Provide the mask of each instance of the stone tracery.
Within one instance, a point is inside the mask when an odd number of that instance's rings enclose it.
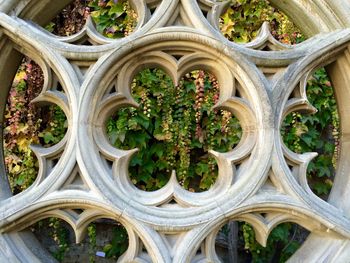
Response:
[[[346,198],[349,168],[347,159],[348,107],[349,51],[350,29],[334,30],[350,25],[345,16],[339,15],[336,21],[322,21],[318,31],[333,31],[316,36],[301,45],[285,47],[274,42],[264,24],[258,39],[246,45],[239,45],[226,41],[217,29],[215,22],[223,7],[222,3],[207,0],[197,1],[150,1],[133,0],[139,16],[138,27],[132,35],[120,40],[109,40],[98,34],[89,20],[81,33],[67,38],[54,37],[22,18],[37,19],[41,7],[48,5],[48,1],[41,1],[36,8],[32,6],[33,1],[0,1],[0,30],[1,43],[0,60],[15,69],[16,61],[8,62],[26,52],[41,63],[47,84],[55,76],[62,85],[64,93],[50,92],[48,86],[39,99],[60,105],[68,117],[69,129],[64,140],[50,149],[35,149],[44,172],[30,190],[11,198],[3,181],[0,187],[0,256],[18,262],[44,261],[26,242],[19,231],[48,215],[58,216],[70,222],[80,241],[87,225],[97,217],[105,217],[120,221],[128,230],[131,245],[120,261],[161,262],[181,262],[220,261],[214,250],[216,234],[221,225],[230,220],[243,220],[253,224],[259,242],[264,244],[272,228],[281,222],[290,221],[296,222],[312,232],[310,238],[292,258],[292,262],[305,257],[308,249],[314,247],[315,253],[309,256],[314,262],[334,254],[340,260],[349,256],[350,220]],[[152,193],[146,193],[133,187],[128,180],[127,167],[132,151],[117,150],[110,146],[104,135],[103,123],[111,111],[123,105],[134,105],[129,88],[133,75],[146,64],[162,67],[172,77],[175,85],[183,74],[201,65],[216,75],[222,87],[219,104],[234,112],[241,122],[243,130],[242,143],[234,150],[226,154],[213,153],[217,158],[220,172],[217,183],[207,192],[191,193],[180,188],[174,177],[164,188]],[[288,111],[311,108],[305,95],[304,75],[322,65],[328,65],[336,90],[342,126],[342,150],[334,188],[328,204],[318,198],[309,190],[305,177],[307,164],[313,153],[298,155],[288,150],[281,141],[278,127]],[[339,4],[326,5],[321,1],[309,1],[308,6],[319,5],[319,9],[339,12]],[[53,169],[45,169],[47,160],[60,154],[60,162]],[[263,68],[281,68],[270,81],[265,77]],[[1,83],[9,83],[9,69],[0,66]],[[235,78],[243,92],[243,98],[232,97]],[[117,75],[116,92],[106,97],[106,89]],[[87,36],[95,46],[74,45]],[[292,91],[300,84],[300,96],[288,100]],[[71,216],[69,209],[84,209],[83,214]],[[113,162],[112,174],[106,167],[104,158]],[[148,257],[139,248],[140,239],[147,248]],[[181,205],[159,206],[173,199]],[[174,52],[182,57],[178,62],[171,57]],[[87,65],[89,69],[82,74],[78,69]],[[2,90],[0,98],[3,102],[7,94]],[[242,163],[238,171],[233,164],[238,162]],[[260,51],[267,46],[273,51]],[[200,256],[194,254],[202,246]],[[323,244],[316,244],[318,240],[324,240]],[[317,31],[310,27],[306,32]],[[149,10],[156,8],[152,16]],[[287,164],[294,166],[292,172]]]

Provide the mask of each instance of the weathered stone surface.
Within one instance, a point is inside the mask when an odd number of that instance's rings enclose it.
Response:
[[[46,101],[60,105],[68,118],[69,128],[66,136],[60,143],[48,149],[34,147],[42,169],[34,186],[17,196],[11,197],[2,160],[0,164],[0,262],[53,262],[52,258],[22,230],[41,219],[52,216],[61,218],[71,225],[79,242],[84,237],[87,225],[98,218],[108,218],[121,222],[128,231],[130,244],[126,253],[120,258],[120,262],[221,262],[215,251],[215,237],[221,226],[231,220],[245,220],[255,228],[257,240],[264,245],[270,232],[280,222],[293,221],[310,230],[311,234],[300,250],[291,258],[289,262],[347,262],[350,257],[350,202],[349,158],[350,108],[350,2],[346,0],[308,0],[270,1],[287,13],[311,39],[297,46],[285,46],[275,42],[265,26],[256,40],[246,45],[240,45],[227,41],[219,32],[217,22],[225,4],[209,0],[131,0],[138,14],[138,26],[133,34],[121,40],[107,39],[97,33],[90,21],[79,34],[69,37],[54,37],[28,20],[44,25],[69,1],[31,0],[0,0],[0,102],[4,105],[13,75],[20,62],[20,53],[30,55],[43,69],[46,85],[37,101]],[[109,115],[122,105],[135,105],[129,90],[131,81],[135,73],[145,66],[161,67],[172,77],[175,84],[185,73],[200,67],[216,75],[221,87],[219,105],[231,111],[239,118],[243,131],[242,141],[235,150],[224,154],[211,152],[217,159],[220,172],[216,183],[208,192],[194,193],[186,191],[179,185],[174,176],[164,188],[154,192],[144,192],[134,187],[128,176],[127,168],[132,152],[117,150],[109,144],[104,131],[104,124]],[[315,196],[308,187],[306,179],[306,168],[314,153],[299,155],[288,150],[282,143],[279,131],[283,117],[291,111],[303,109],[312,111],[305,94],[305,79],[314,68],[326,65],[335,88],[341,123],[341,151],[334,185],[328,204]],[[61,84],[65,93],[50,90],[50,80],[55,77]],[[96,46],[75,45],[80,39],[88,37]],[[50,168],[50,161],[60,155],[58,164]],[[299,89],[299,97],[289,98],[294,89]],[[241,97],[232,97],[236,88],[240,91]],[[90,68],[83,75],[78,67]],[[72,213],[72,209],[84,210],[81,214]],[[158,7],[152,16],[148,8]],[[267,44],[272,51],[261,51]],[[205,18],[200,8],[209,14]],[[116,92],[110,94],[113,84]],[[106,160],[113,162],[112,169]],[[178,204],[168,204],[173,199]],[[267,78],[263,73],[275,76]],[[174,56],[183,56],[178,61]],[[147,254],[141,249],[144,244]],[[4,118],[0,108],[0,119]]]

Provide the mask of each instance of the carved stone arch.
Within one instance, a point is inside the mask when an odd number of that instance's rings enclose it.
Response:
[[[125,262],[190,262],[221,261],[215,252],[215,236],[220,226],[230,220],[243,220],[252,224],[256,231],[258,241],[264,244],[272,228],[280,222],[290,221],[298,223],[311,231],[309,238],[293,256],[289,262],[346,262],[350,256],[350,206],[346,199],[350,194],[349,136],[350,66],[350,3],[346,0],[309,0],[271,1],[274,5],[287,13],[311,40],[296,46],[284,46],[274,41],[265,26],[256,40],[245,45],[232,44],[222,36],[214,23],[226,6],[221,1],[203,0],[131,0],[139,15],[138,26],[133,34],[121,40],[112,40],[101,37],[89,22],[83,31],[70,38],[53,37],[26,20],[31,20],[43,26],[70,1],[28,0],[0,0],[0,102],[4,105],[13,78],[23,53],[29,52],[45,67],[45,80],[49,84],[54,73],[62,84],[65,93],[63,97],[44,92],[38,100],[57,103],[64,108],[69,121],[69,130],[64,141],[50,150],[35,149],[41,159],[41,168],[45,166],[45,159],[62,152],[59,166],[41,177],[29,190],[12,198],[7,184],[2,152],[0,157],[0,258],[12,262],[52,262],[52,258],[33,243],[27,233],[19,231],[43,217],[55,215],[69,221],[80,240],[88,223],[94,218],[105,217],[120,221],[128,229],[131,245],[120,261]],[[130,94],[130,84],[134,74],[144,67],[161,67],[171,76],[175,85],[183,74],[199,67],[197,63],[203,64],[205,69],[216,75],[223,89],[218,105],[235,113],[240,120],[244,131],[242,141],[236,149],[224,154],[212,152],[219,164],[219,180],[208,192],[191,193],[181,188],[174,175],[164,188],[152,193],[146,193],[136,188],[129,182],[127,168],[130,157],[135,150],[124,151],[113,148],[104,137],[104,121],[111,112],[124,105],[138,106]],[[307,164],[313,153],[298,155],[283,147],[278,127],[287,112],[294,109],[312,110],[305,95],[304,86],[306,75],[318,66],[326,66],[335,88],[341,123],[341,150],[334,185],[328,202],[322,201],[309,191],[305,176]],[[278,67],[283,69],[271,79],[265,77],[263,67]],[[80,66],[73,61],[88,61],[90,69],[83,75],[78,72]],[[96,45],[90,46],[74,45],[85,37],[91,37]],[[300,87],[298,98],[288,102],[289,96],[296,86]],[[241,98],[234,97],[235,83],[243,90]],[[116,92],[105,95],[112,81],[116,86]],[[81,215],[72,214],[71,209],[85,209]],[[140,241],[145,245],[147,255],[138,248]],[[296,167],[295,172],[289,171],[288,162]],[[107,168],[106,161],[113,161],[112,169]],[[267,45],[273,51],[261,51]],[[238,161],[241,165],[238,171],[234,166]],[[178,204],[167,204],[173,198]],[[0,108],[0,121],[5,116]]]

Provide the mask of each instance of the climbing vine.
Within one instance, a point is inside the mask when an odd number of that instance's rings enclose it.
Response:
[[[90,15],[96,26],[97,31],[109,38],[120,38],[128,35],[133,31],[137,24],[137,14],[131,7],[127,0],[74,0],[73,3],[64,8],[46,27],[47,30],[52,33],[61,36],[67,36],[72,35],[80,31],[84,26],[88,17]]]
[[[26,189],[33,183],[36,178],[38,170],[38,162],[33,152],[30,147],[31,144],[40,144],[45,147],[49,147],[60,141],[63,137],[67,128],[66,117],[62,110],[57,106],[48,106],[41,108],[30,102],[41,92],[43,85],[43,74],[41,69],[34,61],[29,58],[24,58],[22,63],[17,72],[10,91],[5,111],[4,145],[5,163],[12,192],[15,194]]]
[[[333,89],[330,81],[324,68],[321,68],[314,73],[312,77],[308,82],[307,87],[307,95],[310,102],[317,110],[316,114],[306,115],[296,112],[289,114],[284,121],[281,132],[284,142],[290,149],[297,153],[312,152],[317,152],[319,156],[309,163],[307,171],[308,182],[313,191],[319,196],[326,198],[332,186],[336,165],[339,123],[339,118]]]
[[[95,262],[95,252],[97,247],[96,232],[96,225],[95,223],[91,223],[88,227],[87,229],[89,241],[89,250],[88,248],[89,256],[89,262],[91,263]]]
[[[318,195],[325,198],[331,189],[334,176],[334,171],[336,163],[338,138],[339,120],[332,86],[325,70],[321,68],[315,72],[307,84],[307,95],[310,102],[317,110],[316,114],[306,115],[296,112],[289,114],[282,123],[281,135],[286,146],[297,153],[310,152],[318,152],[318,157],[309,164],[307,171],[308,182],[312,190]],[[238,0],[233,2],[220,19],[220,28],[225,37],[232,41],[240,43],[246,43],[256,37],[263,22],[269,22],[272,35],[283,44],[296,44],[302,42],[305,38],[287,16],[270,5],[268,0]],[[303,240],[295,236],[295,231],[300,232],[298,236],[305,236],[305,232],[296,226],[289,223],[285,223],[278,226],[271,232],[266,248],[257,243],[252,227],[246,223],[240,223],[240,232],[244,239],[244,249],[250,253],[253,262],[285,262],[298,248]]]
[[[222,152],[230,151],[239,141],[241,134],[239,123],[230,112],[213,108],[219,96],[219,84],[214,75],[202,70],[187,73],[181,80],[178,86],[174,86],[170,78],[160,69],[151,68],[141,71],[136,75],[131,87],[133,97],[140,104],[139,108],[124,108],[115,113],[105,125],[110,141],[115,147],[123,149],[139,148],[140,150],[131,160],[129,170],[132,181],[139,188],[148,191],[159,189],[166,184],[173,169],[181,185],[191,191],[203,191],[209,189],[216,179],[218,170],[215,159],[207,153],[211,149]],[[42,91],[43,77],[40,67],[29,58],[25,58],[18,70],[10,91],[5,113],[4,145],[5,161],[12,190],[15,194],[28,188],[35,180],[38,170],[38,161],[30,148],[30,144],[40,144],[46,147],[52,146],[62,139],[67,129],[66,117],[58,106],[39,108],[30,102]],[[321,68],[314,73],[307,86],[307,95],[311,103],[319,111],[314,115],[304,115],[294,112],[287,116],[282,124],[281,135],[286,146],[298,153],[317,151],[320,155],[309,164],[307,172],[310,187],[319,196],[326,198],[332,186],[337,155],[339,121],[332,86],[325,70]],[[117,38],[128,36],[137,25],[137,15],[126,0],[75,0],[72,4],[66,7],[46,28],[53,33],[63,36],[71,35],[81,30],[90,14],[100,34],[110,38]],[[271,6],[267,0],[235,0],[228,8],[219,20],[221,32],[230,40],[240,43],[250,42],[256,36],[263,22],[268,20],[273,37],[285,44],[297,44],[305,39],[300,31],[283,13]],[[299,246],[305,233],[299,228],[289,223],[278,226],[270,234],[266,249],[256,242],[254,232],[251,226],[245,223],[239,223],[241,242],[238,250],[245,251],[253,262],[285,262]],[[127,234],[121,225],[114,229],[114,239],[103,248],[108,257],[119,257],[127,248]],[[52,220],[50,224],[51,232],[60,248],[54,255],[58,260],[62,260],[68,248],[66,237],[59,221]],[[90,261],[95,261],[93,252],[96,248],[96,227],[93,225],[88,228]]]
[[[233,0],[231,5],[227,9],[225,13],[220,18],[219,24],[221,31],[226,38],[237,43],[246,43],[254,39],[257,35],[264,21],[270,22],[269,23],[272,35],[281,42],[285,44],[293,44],[298,43],[304,39],[300,31],[286,15],[278,10],[271,6],[268,0]]]
[[[131,8],[129,2],[126,0],[118,0],[120,1],[112,0],[94,0],[89,2],[88,6],[92,9],[90,14],[96,24],[96,29],[105,36],[111,38],[120,38],[129,35],[133,30],[136,26],[137,22],[137,15],[135,11]]]
[[[106,253],[106,257],[109,258],[118,259],[127,249],[129,244],[128,241],[128,235],[126,229],[120,224],[115,225],[112,230],[113,234],[113,237],[110,243],[108,243],[103,247],[103,251]]]
[[[219,97],[219,84],[214,76],[201,70],[188,73],[181,80],[178,86],[174,86],[171,79],[161,69],[146,69],[136,75],[131,87],[133,97],[140,104],[139,108],[129,108],[120,110],[107,122],[107,130],[111,143],[121,149],[130,149],[138,147],[140,151],[131,159],[129,170],[133,182],[143,190],[157,190],[166,184],[173,169],[176,173],[180,184],[191,191],[200,191],[209,189],[216,179],[218,170],[215,159],[207,153],[212,149],[217,151],[226,152],[230,150],[238,143],[241,136],[241,130],[238,120],[228,111],[213,108]]]
[[[260,244],[256,242],[254,230],[250,225],[246,223],[241,223],[241,229],[244,241],[244,249],[250,253],[252,262],[260,263],[271,262],[283,262],[287,261],[290,256],[300,247],[300,241],[305,238],[305,234],[302,229],[298,228],[297,225],[290,224],[286,223],[280,225],[273,230],[269,236],[266,247],[261,246]]]
[[[45,147],[49,147],[59,142],[64,136],[67,129],[67,121],[64,112],[57,106],[37,107],[32,101],[42,90],[44,81],[42,69],[32,60],[26,57],[22,62],[18,70],[10,90],[5,112],[4,146],[5,162],[12,192],[16,194],[25,190],[35,181],[38,171],[38,161],[30,146],[40,144]],[[90,13],[100,32],[106,36],[115,38],[128,35],[136,25],[136,14],[129,6],[128,1],[120,1],[116,3],[112,1],[88,1],[76,0],[69,5],[44,28],[57,35],[66,36],[74,34],[82,29]],[[48,233],[56,244],[55,248],[50,251],[58,261],[63,261],[69,249],[68,230],[62,221],[52,217],[48,221],[42,221],[35,225],[33,231],[43,227],[49,229]],[[120,225],[114,229],[115,236],[111,243],[104,248],[107,257],[118,257],[127,249],[127,235],[124,228]],[[96,227],[92,225],[88,228],[90,263],[95,261],[94,249],[96,248]],[[113,25],[116,21],[123,24],[118,29]],[[110,15],[109,21],[105,19]]]

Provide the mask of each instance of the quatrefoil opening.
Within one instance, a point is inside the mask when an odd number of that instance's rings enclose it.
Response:
[[[284,143],[284,150],[288,165],[290,166],[292,173],[306,190],[310,189],[317,195],[326,199],[331,189],[335,175],[335,170],[338,156],[340,151],[339,138],[339,117],[333,88],[326,71],[324,68],[314,70],[303,77],[299,84],[293,91],[287,101],[284,114],[285,118],[282,125],[281,133]],[[310,97],[313,101],[308,101]]]
[[[297,28],[287,15],[280,10],[274,7],[267,1],[260,1],[258,2],[247,2],[242,3],[238,2],[232,3],[228,2],[220,4],[216,11],[218,17],[214,23],[214,27],[221,31],[222,35],[228,40],[236,43],[245,44],[245,46],[253,49],[267,51],[275,51],[289,49],[291,48],[290,44],[297,44],[304,40],[305,37],[301,34],[301,30]],[[254,23],[250,21],[256,19]],[[284,35],[280,33],[284,31]]]
[[[67,132],[67,108],[64,102],[65,95],[59,82],[43,60],[38,59],[38,63],[26,56],[22,60],[11,86],[8,96],[4,116],[4,156],[8,179],[13,194],[15,195],[42,181],[54,166],[62,151],[65,143],[64,137]]]
[[[160,189],[168,182],[172,171],[181,185],[186,189],[197,192],[207,190],[215,183],[218,172],[216,160],[209,154],[210,150],[222,152],[229,152],[239,143],[241,135],[241,128],[238,121],[230,111],[220,109],[215,105],[219,99],[219,84],[215,76],[202,70],[192,71],[181,78],[178,86],[174,87],[171,78],[160,69],[145,69],[137,74],[132,83],[131,92],[135,102],[139,104],[138,108],[123,108],[114,113],[107,123],[107,131],[110,142],[119,149],[130,150],[137,147],[139,150],[130,161],[129,172],[133,183],[141,189],[150,191]]]
[[[148,203],[160,205],[174,200],[184,206],[188,206],[187,202],[181,200],[192,191],[210,189],[208,196],[223,188],[229,189],[236,181],[241,179],[239,170],[248,169],[247,163],[256,140],[255,128],[256,118],[250,105],[251,96],[241,84],[240,77],[236,77],[226,65],[217,61],[205,54],[182,50],[169,53],[158,51],[147,52],[133,61],[127,62],[116,75],[110,81],[101,100],[100,109],[95,137],[104,159],[111,161],[106,163],[105,169],[124,190],[132,188],[135,183],[142,189],[158,190],[153,185],[159,185],[161,189],[150,193],[152,197],[142,199]],[[235,129],[221,127],[221,123],[213,129],[214,133],[223,133],[222,141],[218,145],[227,153],[221,153],[211,146],[209,139],[210,125],[215,125],[215,121],[224,122],[223,118],[228,118],[233,126],[237,122],[231,118],[232,114],[237,118],[242,129],[241,141],[233,151],[233,146],[238,143],[238,137],[227,138],[224,131],[233,133]],[[196,124],[187,131],[177,126],[183,117]],[[172,104],[167,110],[157,104],[162,100]],[[168,152],[171,148],[164,146],[171,142],[177,144],[174,153]],[[150,164],[142,165],[143,158],[145,153],[149,156]],[[208,158],[205,150],[210,150],[210,154],[214,157],[208,163],[202,161]],[[155,86],[165,86],[155,92],[150,90],[152,81]],[[178,129],[180,136],[172,138],[174,134],[170,129]],[[210,79],[220,86],[220,94],[217,87],[210,86]],[[214,159],[218,164],[218,177],[214,185],[216,169]],[[140,89],[140,79],[149,84]],[[140,108],[125,112],[125,106]],[[147,151],[146,144],[152,140],[155,142]],[[142,148],[138,156],[135,148],[139,144]],[[118,150],[114,148],[108,140],[108,133],[112,143],[117,145]],[[171,180],[167,183],[171,170],[175,170]],[[189,146],[199,152],[191,155]],[[203,131],[201,126],[204,122],[209,131]],[[142,128],[149,131],[138,134],[137,130]],[[192,168],[189,162],[197,162],[197,167]],[[158,84],[155,79],[157,74],[162,77]],[[174,156],[168,165],[166,156]],[[181,96],[187,96],[190,102],[185,102]],[[171,118],[172,124],[167,123],[166,118]],[[204,106],[206,110],[200,110],[198,105]],[[143,183],[141,177],[137,178],[138,175],[145,176]],[[221,115],[220,119],[216,119],[215,114]],[[188,91],[181,89],[181,85],[188,89]],[[134,137],[127,138],[127,132]],[[161,164],[161,169],[153,167]],[[186,191],[181,187],[188,188],[190,192]],[[190,116],[198,111],[197,116]],[[131,145],[125,152],[127,144]],[[134,182],[130,180],[129,171]],[[153,99],[148,98],[149,93]],[[160,121],[155,121],[158,116]],[[135,154],[134,160],[131,154]],[[146,181],[152,184],[146,185]],[[188,136],[194,139],[189,140]],[[184,150],[180,149],[184,145]],[[151,174],[155,172],[157,176]],[[136,101],[133,96],[137,97]]]
[[[100,61],[91,70],[82,84],[75,80],[69,64],[65,62],[63,57],[78,51],[70,45],[65,45],[66,50],[57,48],[56,44],[48,45],[48,38],[31,38],[32,28],[4,14],[0,14],[0,21],[4,29],[4,34],[9,35],[21,45],[28,42],[33,43],[48,58],[54,57],[50,64],[54,67],[59,66],[69,88],[67,96],[70,101],[73,131],[70,135],[73,143],[77,137],[78,143],[68,148],[69,156],[62,162],[66,168],[56,174],[57,183],[35,188],[31,195],[22,195],[29,198],[12,198],[2,202],[1,225],[6,234],[1,235],[0,240],[5,246],[0,253],[21,260],[19,255],[25,251],[21,237],[7,233],[3,225],[11,224],[14,230],[24,214],[33,212],[30,208],[41,202],[42,207],[47,207],[45,203],[45,194],[58,188],[60,179],[65,176],[77,159],[84,175],[91,184],[105,206],[110,206],[113,213],[121,211],[122,215],[130,215],[138,223],[134,225],[153,228],[153,231],[146,231],[153,236],[148,242],[152,247],[159,247],[162,253],[154,254],[153,260],[160,259],[166,262],[172,262],[172,256],[165,252],[164,245],[157,237],[158,230],[183,232],[189,231],[187,238],[181,241],[182,249],[176,250],[175,262],[185,262],[192,259],[191,253],[200,241],[195,237],[203,225],[209,226],[202,231],[208,233],[216,227],[220,216],[224,220],[232,217],[226,214],[246,200],[259,208],[268,206],[269,199],[271,208],[292,213],[293,216],[301,211],[305,214],[304,222],[325,222],[328,229],[322,229],[323,237],[318,237],[316,232],[301,252],[296,254],[292,260],[321,260],[327,257],[336,260],[346,259],[349,255],[349,244],[346,238],[333,239],[327,231],[333,229],[348,237],[348,218],[349,203],[344,198],[348,192],[348,148],[343,146],[338,177],[334,185],[335,190],[331,196],[329,206],[321,206],[309,199],[287,174],[288,167],[285,163],[277,127],[281,118],[279,114],[283,109],[284,103],[288,98],[283,99],[289,84],[282,81],[272,87],[262,81],[253,64],[276,62],[285,65],[290,63],[294,64],[282,78],[291,80],[298,79],[292,72],[301,68],[305,72],[303,65],[296,60],[304,60],[305,64],[311,63],[305,57],[318,57],[324,61],[328,59],[327,53],[338,59],[331,68],[339,95],[339,106],[342,119],[342,131],[344,135],[349,133],[348,103],[349,99],[348,84],[349,52],[340,47],[348,38],[349,31],[338,31],[323,38],[319,36],[300,49],[283,52],[275,52],[273,59],[267,60],[267,52],[252,51],[234,44],[230,45],[219,43],[212,36],[216,33],[177,27],[162,29],[162,23],[151,33],[134,40],[130,45],[117,46],[103,54],[102,49],[92,49],[83,58],[99,57]],[[150,206],[157,206],[167,198],[162,197],[160,202],[139,200],[140,196],[137,191],[123,189],[122,185],[117,182],[118,172],[127,161],[123,160],[125,152],[118,152],[107,144],[101,143],[102,133],[94,132],[104,126],[98,120],[99,114],[96,105],[103,101],[100,95],[107,99],[108,95],[102,87],[108,87],[110,81],[127,61],[147,53],[149,46],[173,50],[179,47],[183,49],[179,56],[190,50],[214,55],[213,62],[227,64],[238,79],[241,75],[244,81],[239,81],[249,86],[240,97],[247,98],[255,118],[254,145],[251,155],[256,162],[250,162],[244,174],[249,179],[243,180],[237,175],[238,179],[229,190],[222,186],[224,196],[216,191],[213,199],[202,198],[202,193],[197,193],[189,198],[175,192],[176,198],[181,199],[189,206],[202,206],[201,208],[181,209],[174,207],[168,210]],[[273,1],[291,11],[301,24],[305,23],[305,31],[311,35],[344,27],[348,22],[346,11],[350,8],[345,0],[341,9],[333,2],[292,0],[290,1]],[[55,9],[60,1],[39,1],[5,1],[0,4],[0,9],[6,13],[15,7],[13,15],[22,16],[30,11],[26,18],[35,20],[35,15],[41,12],[46,5]],[[266,178],[266,172],[270,168],[272,158],[274,171],[293,198],[288,199],[279,193],[257,194],[255,200],[253,195]],[[105,174],[105,169],[95,152],[113,162],[113,170],[117,176],[110,181]],[[67,197],[66,192],[62,192],[61,200],[52,194],[52,202],[61,207],[71,198],[79,196],[78,191],[71,191],[72,195]],[[11,56],[6,55],[7,45],[1,51],[3,61],[11,61]],[[93,198],[91,192],[83,196],[84,202]],[[158,9],[156,13],[166,16],[165,9]],[[128,97],[118,87],[116,93],[124,94],[121,98]],[[347,146],[348,140],[345,135],[341,142]],[[2,67],[1,74],[1,78],[8,73]],[[197,6],[197,1],[183,1]],[[254,211],[250,205],[247,210],[248,214]],[[277,146],[271,155],[272,143]],[[101,77],[111,72],[112,77]],[[192,201],[197,197],[204,202]],[[161,1],[170,4],[177,1]],[[236,197],[239,189],[241,198]],[[339,208],[332,210],[332,204]],[[136,59],[133,64],[141,62]],[[304,12],[311,9],[315,12]],[[322,49],[325,53],[316,52]],[[131,97],[125,101],[131,102]],[[0,193],[2,201],[4,195]],[[28,207],[21,207],[22,203]],[[310,255],[310,248],[314,252]]]
[[[54,37],[62,42],[79,45],[84,45],[88,46],[105,44],[117,39],[121,39],[132,34],[140,28],[148,19],[149,15],[145,6],[140,5],[138,1],[132,0],[108,1],[89,0],[91,1],[76,1],[65,6],[58,15],[57,15],[48,23],[43,28],[39,27],[41,31]]]

